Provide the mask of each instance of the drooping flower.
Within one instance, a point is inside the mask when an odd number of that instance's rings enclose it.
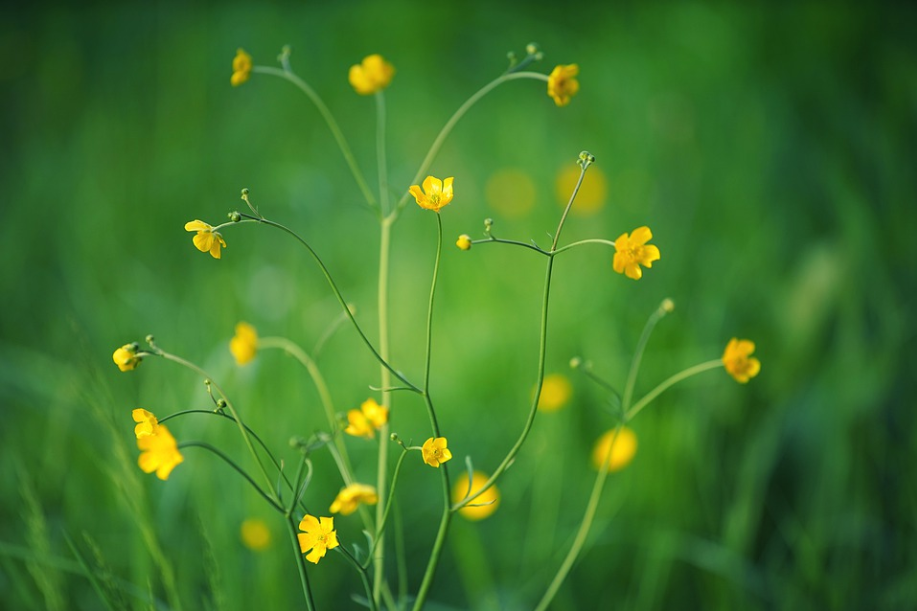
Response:
[[[437,438],[430,438],[422,445],[422,454],[424,462],[429,465],[437,468],[442,464],[446,462],[452,458],[452,454],[447,445],[447,440],[444,436]]]
[[[159,424],[153,434],[137,438],[138,447],[142,452],[138,459],[138,464],[145,473],[150,473],[154,471],[159,479],[166,480],[174,467],[183,462],[183,456],[178,450],[176,441],[165,425]]]
[[[756,358],[749,356],[755,351],[755,343],[749,340],[740,340],[736,338],[732,338],[725,349],[722,359],[726,371],[737,381],[744,384],[759,373],[761,366],[760,361]]]
[[[138,423],[135,427],[135,434],[137,439],[156,434],[159,426],[158,421],[154,414],[144,409],[137,408],[132,411],[132,417],[134,421]]]
[[[579,68],[577,64],[571,64],[569,65],[560,65],[556,66],[549,76],[548,83],[547,94],[554,99],[556,105],[560,107],[567,105],[572,97],[579,91],[579,84],[575,77],[578,75]]]
[[[628,277],[638,281],[642,276],[640,265],[648,268],[652,268],[652,262],[660,259],[660,250],[654,245],[646,244],[652,237],[652,231],[646,226],[635,229],[632,234],[624,233],[618,237],[614,244],[616,251],[613,260],[613,270],[618,273],[623,273]]]
[[[456,242],[456,246],[460,249],[464,251],[470,250],[472,246],[472,242],[471,237],[465,234],[459,236]]]
[[[349,515],[356,511],[360,503],[364,503],[370,505],[374,505],[378,503],[378,497],[376,489],[368,485],[355,483],[345,487],[340,491],[328,510],[332,513],[339,513],[343,515]]]
[[[539,411],[546,412],[553,412],[558,410],[565,406],[569,400],[572,393],[572,387],[568,378],[561,374],[552,374],[544,377],[540,396],[537,407]]]
[[[500,494],[495,484],[459,510],[460,514],[467,519],[474,521],[485,519],[491,515],[497,510],[500,500]],[[464,471],[457,479],[453,488],[452,501],[458,503],[468,496],[473,495],[485,485],[489,478],[486,474],[474,470],[469,490],[467,471]]]
[[[615,429],[609,430],[598,439],[594,446],[592,454],[592,464],[597,469],[601,469],[606,460],[608,460],[608,471],[616,471],[622,469],[632,461],[637,451],[637,439],[633,430],[625,426],[621,426],[619,431]]]
[[[443,181],[433,176],[428,176],[422,183],[423,192],[420,186],[414,185],[410,187],[409,191],[415,198],[418,205],[422,208],[439,212],[440,209],[450,203],[453,197],[453,183],[454,177],[447,178]]]
[[[232,86],[239,86],[249,79],[252,67],[252,57],[247,53],[243,49],[239,48],[236,55],[233,60],[233,73],[231,79]]]
[[[317,564],[321,558],[325,556],[327,550],[335,548],[339,545],[333,523],[333,517],[323,517],[319,518],[306,514],[299,525],[299,529],[304,532],[298,534],[301,552],[305,553],[311,549],[305,559]]]
[[[114,351],[113,356],[113,361],[118,367],[121,372],[132,370],[136,368],[142,360],[137,354],[139,347],[135,342],[130,344],[126,344]]]
[[[388,409],[378,404],[374,399],[370,398],[361,404],[360,409],[349,410],[347,414],[348,424],[344,432],[354,436],[359,436],[369,438],[374,438],[375,430],[382,427],[388,420]]]
[[[261,551],[270,546],[271,540],[271,534],[265,522],[258,518],[250,518],[243,521],[240,528],[240,536],[243,543],[246,547],[254,551]]]
[[[200,220],[196,220],[186,223],[184,227],[186,231],[193,232],[197,232],[193,239],[194,245],[202,252],[210,252],[211,256],[217,259],[221,259],[221,247],[226,247],[226,243],[222,236],[219,232],[214,231],[212,226]]]
[[[256,356],[258,345],[258,337],[256,329],[248,323],[244,322],[239,322],[235,328],[235,334],[230,343],[230,350],[238,365],[242,366],[252,361]]]
[[[378,54],[373,54],[364,58],[361,63],[351,67],[349,73],[349,82],[358,94],[365,95],[371,95],[386,88],[390,83],[395,72],[394,67]]]

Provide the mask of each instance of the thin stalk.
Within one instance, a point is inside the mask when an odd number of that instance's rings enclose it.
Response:
[[[288,527],[288,532],[290,533],[295,556],[296,556],[300,579],[307,608],[310,611],[314,611],[315,607],[306,568],[306,561],[301,549],[298,538],[296,525],[291,515],[288,514],[285,521]]]
[[[642,409],[663,392],[675,384],[683,380],[708,370],[715,369],[723,366],[722,360],[716,359],[694,366],[672,376],[660,384],[646,395],[631,408],[625,415],[625,421],[631,421]]]
[[[381,538],[387,524],[388,517],[394,497],[390,495],[382,513],[381,519],[377,520],[376,532],[373,541],[373,546],[368,555],[367,562],[363,567],[364,569],[368,567]],[[403,461],[408,452],[404,451],[397,461],[392,480],[391,490],[394,491]],[[380,501],[377,506],[382,504]]]
[[[556,250],[554,254],[558,254],[579,246],[592,243],[601,244],[612,246],[615,247],[615,242],[609,240],[597,238],[591,238],[574,242],[566,245]]]
[[[642,332],[633,356],[622,400],[622,410],[626,413],[630,409],[633,392],[643,355],[650,336],[655,326],[658,322],[667,312],[660,307],[651,314],[646,323]]]
[[[238,472],[245,480],[249,482],[256,491],[273,507],[283,514],[286,510],[273,498],[262,490],[254,480],[237,464],[224,453],[213,446],[204,442],[191,441],[187,441],[178,444],[178,449],[190,447],[199,447],[207,450],[216,455]]]
[[[337,548],[357,571],[363,584],[368,600],[369,607],[371,611],[377,611],[377,605],[372,595],[374,590],[370,584],[366,569],[357,561],[344,545],[338,545]]]
[[[377,114],[376,146],[378,171],[380,211],[383,218],[388,214],[389,200],[387,166],[387,159],[385,143],[386,123],[386,110],[384,92],[380,89],[375,95]]]

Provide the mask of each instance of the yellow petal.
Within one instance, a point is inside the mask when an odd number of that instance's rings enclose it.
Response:
[[[301,521],[299,525],[299,529],[308,533],[315,532],[319,531],[320,524],[317,518],[309,514],[306,514]]]
[[[440,193],[442,190],[442,181],[434,176],[430,175],[422,182],[423,189],[427,196],[432,198],[434,194]]]
[[[202,252],[206,252],[210,251],[214,241],[213,234],[208,231],[199,231],[193,238],[193,242],[196,248]]]
[[[655,261],[660,259],[660,252],[658,248],[654,245],[646,245],[644,248],[644,257],[643,259],[644,263],[647,267],[651,267],[651,262]]]
[[[325,555],[326,551],[325,547],[321,545],[317,545],[312,548],[312,550],[306,557],[307,560],[313,563],[317,564],[321,558]]]
[[[199,220],[192,220],[194,221],[187,222],[184,227],[186,231],[209,231],[213,228],[210,225]]]
[[[643,226],[634,230],[631,235],[631,240],[638,245],[642,245],[649,241],[652,237],[652,233],[648,226]]]
[[[625,272],[626,276],[635,280],[639,280],[642,276],[642,270],[637,263],[630,263],[625,266]]]
[[[443,195],[447,202],[452,200],[453,194],[453,185],[454,177],[449,177],[445,179],[443,186]]]

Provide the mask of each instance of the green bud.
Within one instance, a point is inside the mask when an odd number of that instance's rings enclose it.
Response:
[[[217,400],[216,404],[219,409],[223,409],[227,407],[227,405],[228,405],[226,400],[222,398],[221,398]]]
[[[231,222],[236,223],[240,221],[242,217],[241,218],[241,214],[237,211],[233,211],[228,214],[228,217]]]

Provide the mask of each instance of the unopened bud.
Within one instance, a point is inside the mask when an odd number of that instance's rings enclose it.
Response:
[[[536,55],[538,52],[538,45],[535,43],[529,43],[526,47],[526,51],[528,55]]]
[[[465,234],[461,234],[456,242],[456,246],[460,249],[464,251],[470,250],[472,246],[472,242],[471,237]]]
[[[244,199],[248,197],[249,193],[249,189],[247,188],[243,188],[241,191],[241,195],[242,199]]]
[[[237,211],[233,211],[228,214],[228,216],[229,220],[234,223],[241,221],[241,214]]]
[[[226,400],[222,398],[221,398],[217,400],[216,404],[219,409],[223,409],[227,407],[227,405],[228,405]]]
[[[674,302],[671,299],[667,298],[661,302],[660,309],[665,313],[670,313],[674,310],[675,306]]]
[[[582,359],[579,357],[572,357],[569,363],[569,366],[573,369],[578,369],[582,364]]]

